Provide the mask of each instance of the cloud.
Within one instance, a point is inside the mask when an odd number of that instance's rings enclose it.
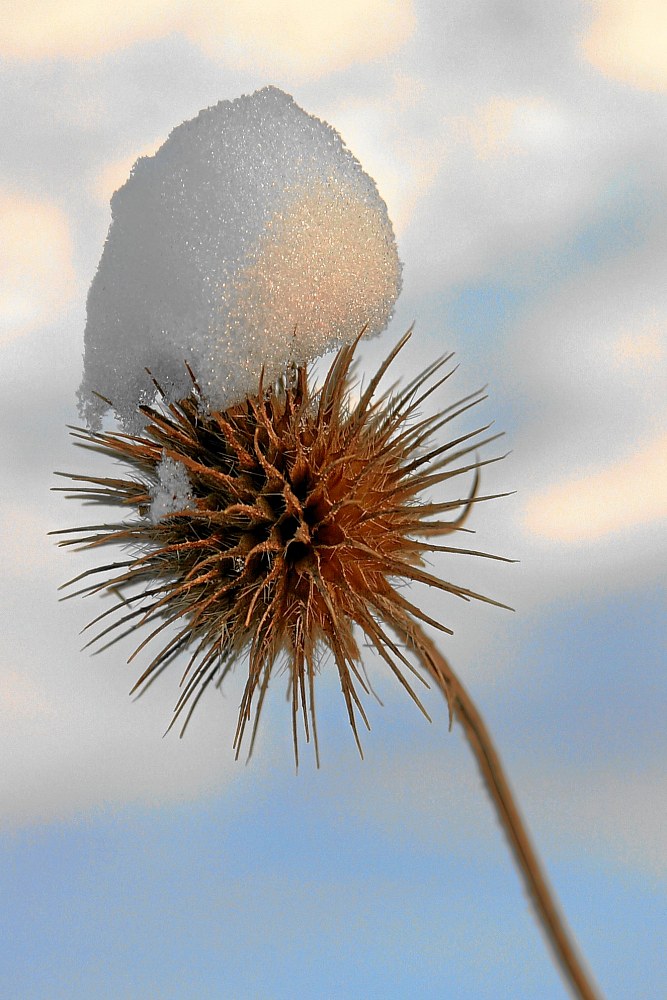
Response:
[[[564,137],[567,127],[564,115],[542,98],[526,97],[520,99],[494,95],[487,103],[477,107],[469,116],[453,120],[454,129],[460,132],[461,138],[472,145],[476,158],[482,160],[527,155],[540,146],[555,142]]]
[[[73,693],[63,697],[23,676],[23,668],[20,676],[16,671],[6,672],[14,682],[0,700],[3,757],[6,763],[0,776],[0,828],[14,828],[29,824],[63,820],[82,813],[134,803],[152,806],[189,801],[221,790],[233,777],[234,762],[230,739],[222,752],[211,754],[211,748],[219,745],[220,732],[233,733],[232,715],[225,707],[221,720],[219,698],[205,708],[183,741],[174,732],[162,739],[168,717],[151,710],[144,712],[128,698],[125,710],[101,693],[95,698]],[[65,664],[57,660],[63,685],[69,687]]]
[[[66,3],[56,0],[35,0],[29,4],[18,5],[3,3],[3,7],[9,7],[0,19],[0,54],[7,58],[21,60],[94,58],[151,38],[164,37],[176,28],[186,8],[184,0],[144,0],[140,3],[112,5],[101,0],[70,0]]]
[[[520,608],[570,593],[603,593],[622,586],[642,586],[660,577],[665,530],[665,379],[667,300],[664,283],[665,239],[653,222],[641,241],[595,266],[586,265],[550,295],[542,295],[513,330],[498,357],[507,391],[512,393],[521,418],[512,436],[514,483],[519,491],[513,517],[505,527],[509,552],[521,559],[521,594],[509,600]]]
[[[667,344],[665,335],[654,318],[649,317],[643,329],[634,329],[621,335],[616,342],[614,353],[619,365],[628,364],[641,369],[648,373],[654,366],[664,361],[667,355]]]
[[[237,711],[235,681],[222,692],[213,691],[200,704],[195,721],[181,741],[176,729],[163,738],[178,693],[179,665],[137,701],[127,696],[138,670],[125,662],[134,639],[93,658],[90,651],[80,652],[84,639],[76,634],[94,610],[57,602],[54,558],[50,569],[27,580],[14,579],[2,590],[3,607],[10,609],[0,641],[0,750],[4,762],[0,778],[0,829],[64,819],[85,812],[134,802],[151,805],[189,801],[220,790],[235,777],[232,743]]]
[[[72,260],[72,247],[68,222],[63,212],[55,205],[0,188],[0,245],[4,248],[0,264],[0,345],[35,328],[47,320],[51,320],[68,304],[75,292],[76,281]]]
[[[147,661],[126,663],[138,640],[135,633],[97,656],[81,648],[91,634],[80,630],[106,606],[102,597],[61,601],[60,584],[94,565],[123,557],[119,553],[91,554],[58,549],[47,531],[76,523],[93,523],[101,512],[68,508],[61,494],[49,493],[48,486],[57,482],[47,474],[53,463],[76,464],[64,426],[58,439],[48,442],[49,457],[36,482],[27,477],[36,458],[21,447],[2,481],[10,500],[0,505],[0,548],[7,561],[0,582],[1,625],[0,651],[0,829],[57,820],[100,809],[134,803],[150,805],[188,801],[219,791],[243,771],[234,769],[232,742],[237,717],[239,674],[221,692],[212,690],[201,702],[195,719],[182,741],[177,728],[164,738],[179,691],[178,684],[184,663],[177,663],[138,700],[127,695]],[[41,439],[53,424],[53,413],[40,412],[43,402],[39,399],[31,412]],[[93,469],[110,471],[102,456],[91,455]],[[113,509],[103,509],[101,521],[113,519]]]
[[[582,50],[586,58],[594,67],[607,76],[644,90],[661,91],[667,90],[667,58],[665,52],[665,40],[667,36],[667,7],[663,0],[634,0],[630,3],[625,0],[597,0],[597,15],[582,41]]]
[[[645,184],[648,197],[664,186],[660,168],[661,109],[650,97],[610,85],[579,58],[575,44],[585,23],[581,5],[569,2],[556,8],[544,2],[496,4],[491,0],[475,0],[453,11],[437,6],[419,9],[418,62],[405,62],[404,73],[414,75],[417,64],[425,93],[410,120],[395,123],[407,140],[417,137],[423,145],[439,145],[437,173],[404,236],[401,249],[406,265],[406,286],[417,267],[421,291],[445,290],[491,277],[495,281],[511,278],[516,285],[561,277],[550,273],[575,252],[578,235],[598,227],[622,207],[624,185]]]
[[[662,434],[627,458],[586,476],[573,477],[529,498],[524,509],[524,524],[527,531],[550,540],[572,544],[619,532],[667,517],[667,434]]]
[[[34,502],[17,502],[16,493],[13,503],[0,503],[0,534],[3,556],[7,560],[15,579],[30,579],[45,569],[52,557],[52,547],[46,542],[47,534],[53,526],[45,509]],[[12,489],[12,478],[8,477],[4,484],[4,493]]]
[[[503,353],[503,363],[525,407],[517,448],[529,458],[533,469],[529,488],[538,493],[557,483],[594,474],[600,468],[611,467],[637,453],[664,428],[664,380],[667,373],[667,293],[664,280],[667,244],[657,212],[647,211],[647,218],[629,227],[628,245],[609,246],[608,258],[593,264],[582,261],[578,270],[549,295],[542,295],[522,317]],[[619,222],[623,219],[622,203],[619,207]]]
[[[413,241],[407,277],[429,271],[435,289],[488,272],[528,247],[539,257],[547,243],[584,227],[594,199],[611,175],[635,164],[660,185],[655,109],[641,93],[613,86],[580,63],[562,61],[573,39],[571,10],[543,3],[499,5],[490,1],[450,10],[423,4],[419,37],[390,67],[401,63],[400,83],[388,101],[375,101],[382,64],[314,91],[319,114],[335,125],[378,183],[396,224]],[[516,451],[498,488],[519,487],[540,496],[559,483],[615,467],[656,437],[661,384],[656,366],[664,357],[657,334],[667,314],[664,298],[664,256],[654,244],[644,253],[624,254],[602,273],[587,268],[552,294],[541,294],[525,324],[497,348],[507,356],[520,427],[509,443]],[[11,683],[13,721],[3,737],[21,759],[12,761],[12,815],[48,815],[124,795],[160,796],[183,747],[195,774],[198,754],[208,769],[209,747],[222,745],[215,764],[227,760],[226,715],[207,742],[159,740],[172,706],[172,688],[147,717],[151,695],[135,706],[126,699],[129,674],[113,654],[91,660],[61,638],[87,621],[85,608],[75,618],[47,612],[54,593],[24,588],[40,609],[39,634],[20,646],[12,575],[4,603],[12,631],[4,668],[30,677],[21,694]],[[76,201],[81,189],[75,161],[89,163],[130,150],[140,130],[148,137],[178,121],[166,109],[185,86],[194,110],[216,96],[220,72],[180,41],[153,53],[138,47],[125,61],[111,60],[84,68],[51,63],[24,69],[8,103],[8,160],[52,174],[56,159]],[[480,569],[490,573],[496,564],[469,566],[470,584],[525,610],[526,603],[509,592],[510,583],[521,579],[532,600],[572,592],[572,579],[603,590],[661,569],[653,530],[639,528],[619,545],[614,535],[600,536],[595,553],[572,559],[572,549],[507,527],[507,512],[521,507],[519,498],[478,507],[473,527],[486,523],[486,548],[524,559],[520,568],[499,567],[492,585],[478,579]],[[36,3],[14,8],[0,28],[0,51],[16,58],[80,59],[181,29],[197,44],[205,45],[206,18],[186,27],[181,3],[145,4],[114,11],[108,4]],[[315,52],[294,55],[303,73],[323,72],[321,59],[336,67],[409,38],[411,5],[401,6],[408,15],[369,38],[341,16],[341,31]],[[244,66],[271,41],[265,28],[243,27],[243,12],[230,3],[240,26],[226,41],[220,16],[211,53]],[[59,726],[17,721],[18,704],[51,698],[59,713]],[[274,52],[257,58],[253,70],[264,73],[263,57],[284,66],[296,51],[290,25],[277,26]],[[100,198],[128,176],[129,159],[96,179]],[[460,625],[456,641],[475,643],[482,606]],[[104,97],[79,138],[81,107],[93,92]],[[48,671],[69,687],[72,706],[60,710]],[[37,235],[23,257],[37,262],[31,295],[41,297]],[[485,636],[503,631],[504,613],[489,608]],[[41,129],[29,128],[31,104],[16,104],[14,93],[30,92]],[[417,309],[418,335],[410,352],[429,351]],[[84,699],[74,679],[95,678]],[[52,587],[76,572],[60,565]],[[186,772],[174,782],[177,795],[189,786]],[[56,439],[52,412],[43,439]],[[148,730],[159,738],[147,750]],[[73,511],[52,525],[77,519]],[[434,600],[432,611],[450,617]],[[117,697],[121,720],[110,707]],[[100,247],[89,254],[94,269]],[[34,577],[41,573],[35,548]],[[16,226],[21,240],[29,224]],[[78,366],[78,344],[70,364]],[[632,542],[643,529],[641,547]],[[435,323],[434,336],[447,336]],[[368,94],[365,109],[356,98]],[[192,55],[194,71],[182,56]]]
[[[241,69],[253,69],[260,63],[265,73],[304,79],[317,78],[357,63],[366,63],[395,51],[409,38],[416,26],[412,0],[368,0],[362,5],[356,0],[340,0],[334,3],[306,0],[233,0],[224,4],[200,3],[189,9],[183,28],[186,34],[207,53]]]
[[[28,60],[60,58],[85,60],[179,31],[210,56],[240,69],[254,69],[260,64],[265,72],[300,79],[316,78],[359,62],[366,63],[394,51],[408,39],[416,26],[412,0],[370,0],[362,6],[354,0],[340,0],[335,4],[302,0],[229,0],[222,2],[171,0],[145,0],[141,3],[116,6],[97,0],[72,0],[65,5],[59,0],[37,0],[29,5],[15,6],[0,21],[0,54],[13,59]]]
[[[618,170],[618,164],[606,155],[610,137],[602,134],[601,124],[558,95],[540,96],[529,94],[492,94],[463,114],[446,111],[440,119],[438,173],[428,197],[415,213],[415,224],[409,238],[409,253],[420,261],[421,280],[441,289],[473,281],[502,269],[534,263],[538,248],[571,238],[579,226],[594,214],[599,193]]]
[[[38,684],[37,684],[23,673],[5,666],[0,671],[0,718],[12,720],[18,718],[33,721],[52,717],[54,713],[53,706]]]

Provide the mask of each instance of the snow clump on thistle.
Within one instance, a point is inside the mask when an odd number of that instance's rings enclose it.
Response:
[[[210,410],[223,410],[255,392],[261,372],[268,386],[291,365],[301,365],[355,338],[363,327],[367,336],[381,332],[388,323],[401,286],[401,267],[386,206],[370,178],[333,128],[299,108],[291,97],[273,86],[215,105],[176,128],[155,155],[138,159],[127,182],[112,196],[112,220],[102,257],[88,296],[83,380],[79,392],[80,409],[90,427],[98,429],[110,401],[126,430],[140,430],[145,423],[138,407],[155,399],[154,376],[170,403],[189,394],[192,386],[184,361],[191,365]]]

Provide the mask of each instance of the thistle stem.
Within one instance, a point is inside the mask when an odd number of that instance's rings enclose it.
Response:
[[[405,637],[410,643],[423,664],[445,695],[453,715],[460,723],[476,760],[536,911],[561,972],[569,985],[573,996],[582,1000],[601,1000],[601,995],[591,982],[547,879],[515,800],[501,761],[490,734],[473,700],[446,660],[423,630],[416,623]]]

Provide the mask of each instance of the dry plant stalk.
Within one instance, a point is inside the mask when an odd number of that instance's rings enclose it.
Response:
[[[298,368],[278,386],[258,388],[257,395],[222,412],[209,412],[194,374],[190,396],[175,404],[141,408],[148,424],[142,436],[72,429],[78,443],[124,461],[134,473],[129,479],[61,474],[84,485],[64,489],[77,499],[121,506],[135,515],[117,523],[69,529],[61,544],[91,548],[121,543],[136,551],[134,557],[87,570],[63,586],[86,581],[76,594],[93,595],[107,590],[121,599],[87,625],[100,628],[87,645],[110,645],[139,626],[154,625],[130,659],[169,628],[170,636],[141,674],[133,690],[143,690],[183,649],[190,651],[171,725],[181,718],[183,732],[200,697],[213,680],[218,686],[236,661],[247,656],[248,673],[233,744],[238,757],[247,725],[251,722],[250,755],[271,676],[279,659],[287,662],[295,759],[298,765],[298,719],[319,760],[315,704],[315,679],[323,652],[328,650],[336,665],[349,719],[360,754],[359,720],[369,727],[360,692],[370,693],[355,632],[357,625],[426,716],[413,681],[428,685],[423,673],[435,681],[447,699],[451,721],[458,718],[480,768],[538,914],[565,977],[580,998],[595,998],[552,896],[489,735],[469,695],[421,626],[451,632],[407,599],[400,582],[416,581],[460,598],[507,606],[433,575],[425,567],[424,556],[433,552],[460,553],[499,560],[503,557],[434,541],[461,531],[474,504],[507,494],[479,495],[479,468],[499,458],[479,460],[477,449],[499,438],[485,425],[432,447],[432,436],[486,397],[478,391],[433,416],[419,417],[420,406],[456,369],[444,370],[452,355],[438,359],[404,388],[376,396],[377,385],[411,334],[408,330],[354,404],[351,400],[352,365],[357,342],[341,347],[320,390],[311,393],[305,368]],[[167,458],[184,467],[191,487],[191,503],[156,519],[149,516],[159,466]],[[431,488],[466,475],[474,477],[471,492],[440,503],[421,499]],[[105,573],[102,583],[86,580]]]
[[[411,639],[414,643],[414,653],[447,697],[450,709],[461,725],[473,753],[524,882],[559,967],[575,996],[587,1000],[596,1000],[600,996],[594,988],[565,923],[518,807],[499,755],[482,717],[469,693],[431,639],[417,626]]]

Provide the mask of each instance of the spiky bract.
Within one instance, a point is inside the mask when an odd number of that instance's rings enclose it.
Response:
[[[435,551],[477,553],[431,541],[460,530],[477,496],[480,459],[471,457],[488,427],[482,427],[434,447],[427,446],[433,434],[483,398],[479,392],[430,417],[417,416],[423,401],[453,373],[440,374],[451,356],[440,358],[402,390],[375,397],[379,381],[410,335],[405,335],[355,402],[351,398],[354,344],[341,348],[320,389],[311,393],[305,369],[295,371],[292,378],[222,412],[209,412],[194,376],[192,394],[177,404],[142,408],[148,424],[141,436],[73,429],[76,439],[129,465],[129,478],[68,477],[85,484],[68,490],[76,497],[131,509],[134,517],[112,524],[69,529],[76,537],[60,542],[90,548],[117,542],[132,547],[133,558],[88,570],[69,584],[96,573],[108,573],[104,582],[84,586],[82,593],[119,592],[122,600],[89,624],[115,616],[91,641],[114,640],[145,623],[155,626],[133,655],[170,625],[174,632],[145,669],[134,688],[145,686],[185,647],[190,653],[172,723],[183,711],[185,722],[211,680],[220,681],[234,663],[247,653],[248,671],[234,742],[237,754],[256,699],[251,747],[274,665],[283,656],[288,666],[295,752],[298,714],[317,751],[314,680],[323,651],[329,650],[337,667],[348,716],[360,749],[357,715],[369,726],[357,689],[368,690],[354,626],[358,626],[421,708],[405,673],[416,673],[410,659],[410,638],[417,619],[449,632],[409,600],[400,582],[417,581],[463,598],[489,599],[432,575],[424,568],[423,555]],[[159,464],[165,457],[183,464],[191,485],[191,503],[156,520],[148,516]],[[432,488],[467,473],[474,477],[472,489],[466,495],[435,503],[421,498]]]

